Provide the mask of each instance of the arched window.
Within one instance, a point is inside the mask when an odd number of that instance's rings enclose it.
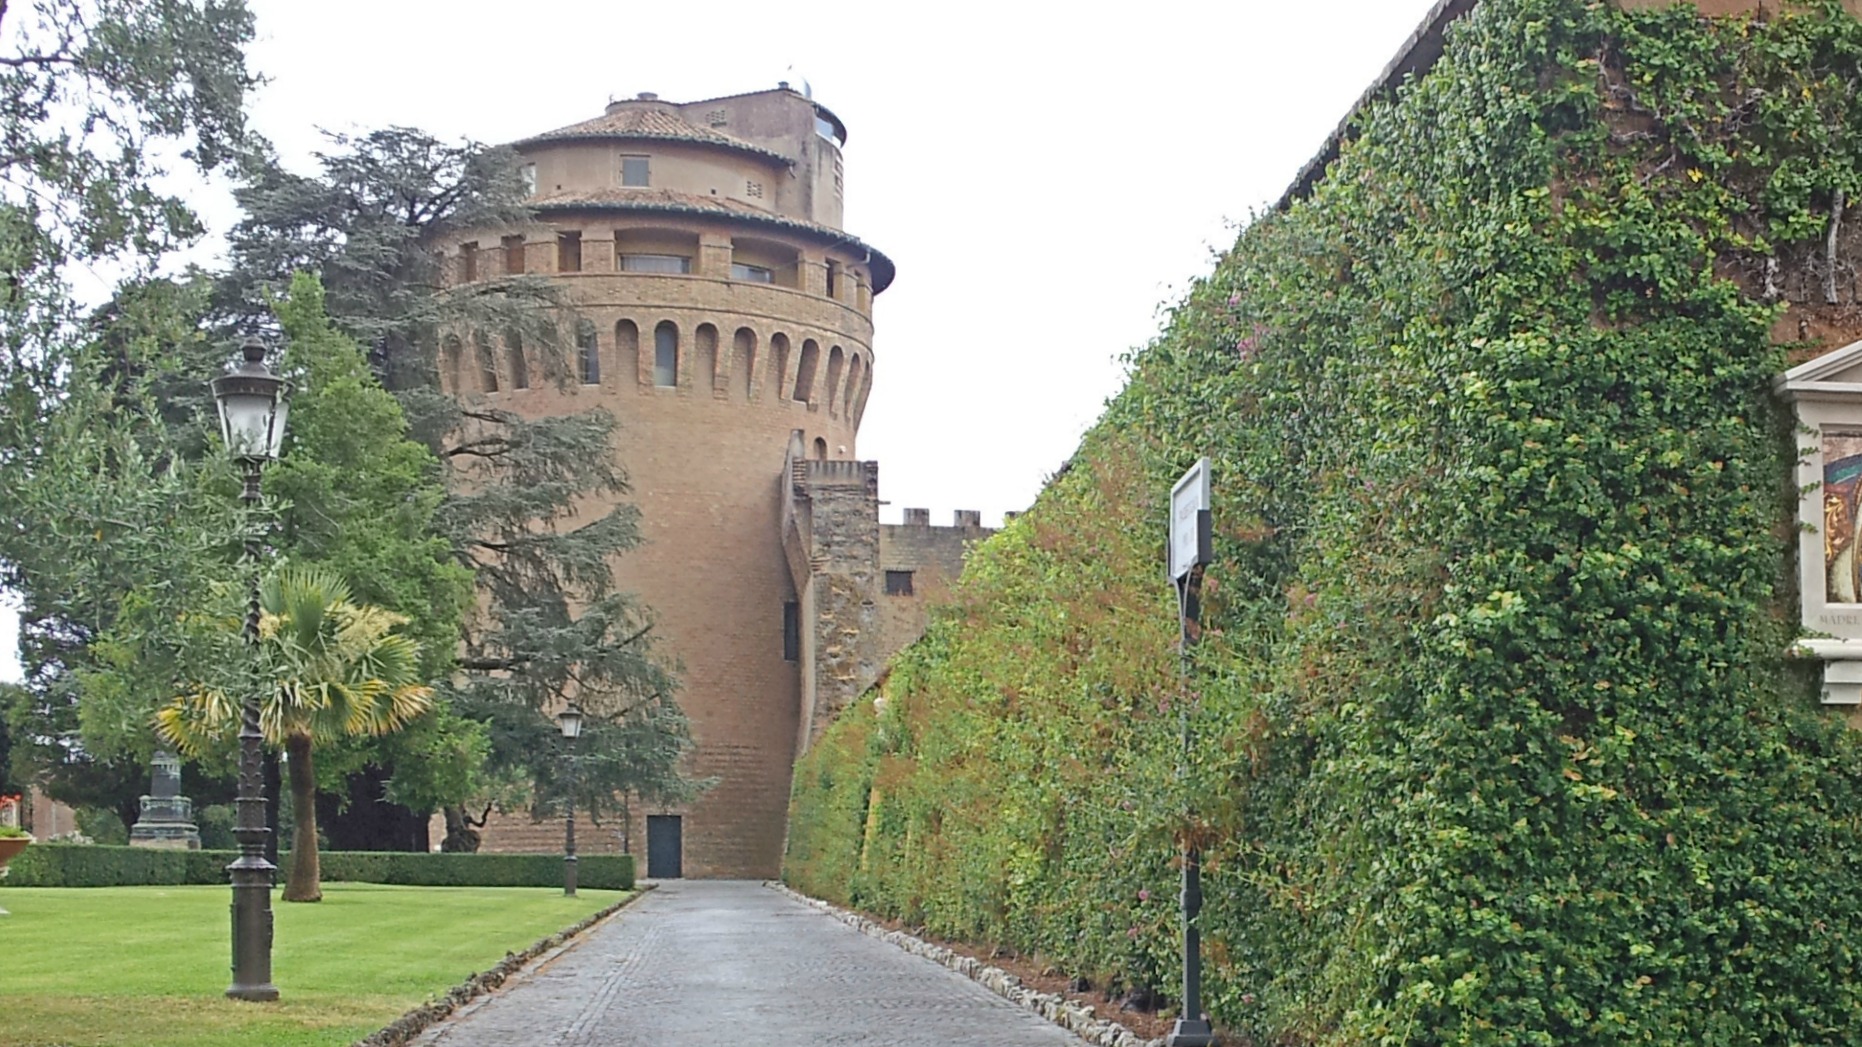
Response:
[[[577,352],[579,373],[583,384],[600,385],[601,373],[597,330],[591,322],[584,320],[577,324]]]
[[[481,374],[482,390],[487,393],[499,392],[499,379],[497,361],[488,337],[482,332],[476,332],[475,337],[475,349]]]
[[[814,458],[817,460],[826,460],[828,446],[825,438],[817,437],[814,441]]]
[[[617,322],[615,328],[614,352],[617,368],[622,382],[631,381],[638,385],[641,380],[640,370],[639,335],[637,326],[633,321],[624,319]]]
[[[455,396],[464,393],[463,378],[463,346],[460,339],[455,335],[447,335],[443,343],[442,355],[447,389]]]
[[[672,321],[662,321],[657,325],[655,332],[654,385],[661,387],[675,387],[678,383],[678,329]]]
[[[520,336],[516,330],[507,330],[504,337],[505,347],[511,378],[511,383],[514,389],[526,389],[528,385],[527,365]]]
[[[809,402],[814,395],[815,373],[820,355],[818,344],[814,339],[808,339],[803,342],[794,390],[792,398],[799,401]]]
[[[840,383],[844,366],[845,355],[842,347],[836,345],[830,349],[826,387],[823,394],[828,403],[830,415],[838,414],[838,406]]]

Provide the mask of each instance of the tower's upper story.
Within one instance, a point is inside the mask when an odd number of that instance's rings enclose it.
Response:
[[[713,407],[734,402],[730,423],[784,441],[799,428],[818,457],[851,456],[874,372],[873,302],[895,276],[892,260],[841,228],[843,182],[840,150],[847,134],[837,116],[784,84],[772,90],[675,105],[648,94],[609,104],[601,116],[513,142],[528,189],[529,216],[516,222],[447,228],[429,244],[454,286],[523,275],[549,277],[574,315],[574,358],[539,357],[522,331],[478,329],[451,331],[441,340],[443,380],[453,392],[500,397],[525,409],[554,410],[558,393],[529,380],[536,369],[581,378],[579,395],[626,396],[636,416],[643,396],[671,412],[688,411],[683,424],[719,428]]]
[[[842,230],[844,175],[841,148],[847,137],[844,125],[830,110],[784,84],[777,89],[686,103],[668,102],[651,93],[609,103],[601,116],[513,142],[533,191],[530,204],[544,219],[594,211],[702,219],[728,219],[784,240],[812,241],[845,259],[851,280],[870,296],[884,291],[894,276],[892,260]]]
[[[664,101],[651,92],[609,103],[601,116],[513,143],[535,168],[538,196],[620,187],[649,187],[719,199],[832,228],[841,229],[843,185],[841,150],[846,138],[844,127],[828,109],[786,88],[681,104]]]

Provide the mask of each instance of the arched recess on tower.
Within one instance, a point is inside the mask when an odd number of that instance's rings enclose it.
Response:
[[[754,401],[757,390],[755,368],[757,364],[757,335],[750,327],[739,327],[733,337],[731,367],[734,375],[741,376],[736,380],[746,402]]]
[[[475,354],[480,372],[480,388],[483,393],[495,393],[500,390],[498,362],[489,338],[483,331],[476,331],[474,335]]]
[[[513,389],[527,389],[529,385],[528,366],[521,336],[516,329],[508,329],[504,335],[504,342],[510,383]]]
[[[663,320],[656,326],[654,334],[654,360],[653,383],[656,387],[675,388],[679,385],[680,374],[679,345],[679,333],[677,325],[670,320]]]
[[[866,376],[859,392],[858,400],[851,419],[853,426],[857,429],[863,417],[873,385],[875,365],[869,364],[866,370]]]
[[[811,338],[803,341],[792,397],[794,400],[813,403],[815,395],[816,373],[819,365],[820,349],[817,341]]]
[[[701,323],[694,329],[691,373],[688,379],[691,385],[708,393],[723,389],[723,377],[720,371],[720,363],[728,363],[728,358],[720,361],[718,350],[718,330],[712,323]]]
[[[847,381],[843,396],[842,415],[850,420],[855,417],[855,406],[864,376],[863,357],[856,351],[851,356]]]
[[[794,372],[794,356],[789,337],[784,333],[778,332],[771,336],[771,368],[766,382],[774,389],[774,398],[779,401],[788,399]]]
[[[841,346],[835,345],[830,349],[826,379],[826,386],[821,397],[826,403],[830,417],[838,416],[841,391],[841,382],[845,365],[845,353]]]
[[[614,349],[616,371],[624,380],[636,385],[644,384],[640,357],[638,327],[631,319],[618,320],[615,328]]]
[[[453,396],[463,395],[465,391],[463,365],[464,350],[462,340],[455,334],[448,334],[443,341],[442,355],[444,370],[444,378],[447,390]]]

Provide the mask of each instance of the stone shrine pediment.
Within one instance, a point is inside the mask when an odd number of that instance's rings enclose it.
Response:
[[[1796,477],[1799,500],[1800,637],[1791,648],[1792,655],[1823,660],[1823,702],[1830,705],[1862,707],[1862,342],[1856,342],[1794,367],[1774,380],[1776,394],[1793,406],[1799,431]]]

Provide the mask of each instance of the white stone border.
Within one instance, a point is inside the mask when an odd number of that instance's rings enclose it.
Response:
[[[908,952],[940,964],[979,983],[1000,996],[1059,1025],[1097,1047],[1164,1047],[1165,1039],[1144,1040],[1120,1024],[1096,1018],[1092,1010],[1061,995],[1045,993],[1024,986],[1016,975],[901,931],[890,930],[869,918],[797,892],[778,881],[766,881],[766,886],[825,913],[867,935],[888,942]]]

